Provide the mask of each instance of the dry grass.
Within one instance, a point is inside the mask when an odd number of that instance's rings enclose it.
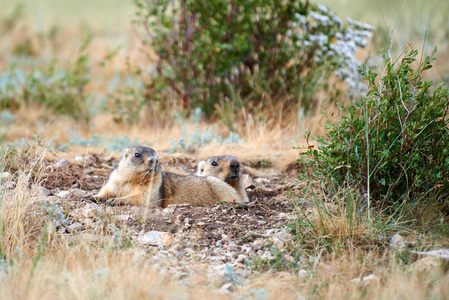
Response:
[[[371,215],[371,219],[357,207],[364,198],[349,190],[343,190],[332,200],[333,204],[323,204],[321,196],[308,195],[299,214],[302,240],[298,247],[310,256],[318,257],[318,263],[306,263],[302,267],[309,272],[300,278],[295,272],[281,272],[269,271],[252,275],[250,284],[239,288],[230,296],[226,296],[209,287],[182,284],[159,272],[156,266],[149,265],[147,255],[130,249],[113,248],[112,237],[105,232],[105,244],[101,245],[83,240],[81,236],[59,236],[49,225],[49,214],[41,209],[37,184],[29,185],[30,178],[39,178],[40,170],[39,158],[29,166],[22,166],[16,175],[16,186],[0,194],[1,255],[0,266],[0,299],[78,299],[97,298],[120,299],[187,299],[251,298],[259,288],[264,290],[264,295],[273,299],[296,299],[300,296],[313,299],[449,299],[449,278],[446,264],[418,273],[396,253],[385,251],[386,242],[378,240],[379,236],[403,230],[411,240],[422,240],[422,247],[448,245],[433,233],[416,232],[412,229],[404,230],[404,224],[391,223],[379,215]],[[26,16],[15,29],[3,36],[0,45],[0,71],[4,71],[13,61],[26,69],[56,57],[64,64],[72,60],[83,36],[88,32],[93,33],[94,39],[88,49],[92,79],[87,92],[105,96],[115,75],[129,76],[128,61],[132,67],[140,65],[146,55],[141,52],[139,39],[129,20],[132,13],[131,2],[111,1],[90,2],[68,1],[63,7],[58,0],[25,1]],[[231,154],[246,162],[254,162],[269,159],[275,170],[284,170],[294,164],[299,155],[291,146],[304,145],[304,130],[311,130],[315,135],[322,134],[324,118],[319,111],[324,107],[328,114],[338,116],[338,110],[328,106],[326,95],[319,95],[322,106],[303,120],[298,120],[297,113],[268,115],[259,119],[243,110],[234,129],[244,141],[240,144],[210,144],[200,147],[194,154],[198,160],[214,155]],[[161,152],[170,149],[169,137],[178,140],[183,134],[180,125],[172,120],[177,108],[162,115],[157,112],[143,118],[143,122],[133,126],[117,123],[108,112],[95,115],[90,125],[80,124],[66,117],[55,116],[41,107],[26,105],[14,112],[17,121],[5,129],[5,142],[37,136],[46,144],[55,137],[58,144],[67,143],[69,136],[68,128],[76,127],[84,139],[96,134],[110,136],[136,136],[139,140]],[[432,30],[441,25],[443,13],[429,19],[434,11],[445,11],[436,5],[445,3],[433,1],[428,7],[413,0],[414,6],[403,5],[402,13],[407,22],[400,23],[393,36],[397,50],[410,41],[418,48],[422,47],[423,31],[416,38],[416,27],[427,22]],[[378,25],[385,22],[372,2],[331,1],[330,5],[342,10],[353,8],[346,13],[353,16],[363,10],[363,19],[353,18]],[[43,150],[32,150],[35,157],[51,156],[58,158],[105,150],[87,147],[73,146],[65,152],[50,153]],[[27,38],[31,39],[35,53],[32,62],[10,55],[13,47]],[[449,55],[447,41],[443,35],[448,29],[441,27],[441,33],[430,35],[429,46],[440,45],[439,62]],[[400,11],[391,0],[391,7],[384,10],[387,29],[391,30]],[[185,125],[190,133],[197,129],[203,131],[212,125],[204,122],[194,123],[185,120]],[[103,68],[98,65],[118,45],[123,46],[116,56]],[[366,284],[355,283],[350,280],[374,274],[378,278]],[[58,32],[54,40],[38,38],[43,34],[47,34],[55,23]],[[445,63],[435,67],[435,76],[440,78],[449,72]],[[219,134],[226,137],[230,131],[223,123],[217,123]],[[0,6],[10,12],[13,2],[0,0]],[[348,210],[347,198],[353,196],[354,210]],[[423,219],[433,219],[432,212],[423,211]],[[420,9],[425,18],[418,22]],[[406,256],[409,263],[418,258]],[[377,53],[378,44],[371,48]],[[2,192],[6,183],[1,182]]]
[[[0,260],[0,299],[75,299],[98,298],[121,299],[170,299],[174,298],[215,299],[228,299],[240,296],[244,298],[268,297],[272,299],[296,299],[301,296],[311,299],[389,299],[393,298],[412,299],[444,298],[448,296],[449,277],[444,263],[420,273],[409,263],[417,259],[410,254],[403,254],[409,262],[404,262],[400,254],[393,251],[385,251],[387,240],[379,241],[378,236],[382,234],[389,235],[401,227],[396,225],[388,228],[388,222],[373,214],[370,221],[357,204],[361,200],[355,191],[344,190],[332,199],[334,205],[322,204],[322,199],[317,198],[315,203],[303,206],[303,231],[298,233],[303,239],[298,241],[297,248],[306,258],[300,268],[309,271],[299,277],[295,271],[254,273],[250,278],[250,283],[237,288],[233,295],[227,296],[212,287],[185,284],[172,280],[167,273],[161,273],[158,265],[149,264],[151,254],[134,247],[129,248],[117,247],[110,232],[104,231],[101,235],[101,242],[87,239],[82,234],[60,235],[53,230],[49,222],[51,214],[43,212],[37,185],[30,184],[30,178],[39,183],[40,158],[50,155],[44,150],[32,150],[30,157],[38,157],[16,173],[16,186],[3,194],[1,215],[3,223],[2,240],[2,252],[4,260]],[[375,279],[360,283],[352,281],[373,274]],[[354,202],[352,210],[342,203],[350,203],[347,198]],[[408,239],[416,239],[411,231]],[[21,155],[17,154],[16,159],[20,161]],[[310,201],[314,197],[304,196]],[[430,240],[423,242],[429,246]],[[315,197],[327,197],[323,194]]]

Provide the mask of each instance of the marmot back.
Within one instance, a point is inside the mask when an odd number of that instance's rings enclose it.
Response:
[[[220,156],[215,156],[210,158],[205,161],[199,161],[196,175],[201,176],[213,176],[220,179],[224,181],[234,188],[239,195],[241,199],[244,199],[244,202],[249,202],[246,192],[243,180],[241,166],[239,162],[236,157],[228,155],[224,155]]]
[[[231,202],[233,201],[244,202],[238,193],[228,184],[214,177],[200,177],[193,175],[180,175],[162,171],[156,153],[153,149],[145,147],[133,147],[124,150],[122,157],[117,169],[112,172],[108,182],[95,197],[100,200],[115,198],[114,203],[119,204],[148,205],[165,207],[170,204],[190,203],[194,206],[205,206],[212,205],[218,202]]]

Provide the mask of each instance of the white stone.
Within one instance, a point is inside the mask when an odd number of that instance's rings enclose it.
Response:
[[[233,284],[231,283],[225,283],[225,285],[224,283],[220,289],[223,293],[228,294],[230,294],[235,291],[235,288]]]
[[[243,177],[244,185],[246,189],[251,189],[255,188],[255,186],[254,182],[251,177],[247,174],[244,174]]]
[[[127,221],[130,217],[129,215],[118,215],[117,214],[116,219],[122,221]]]
[[[83,156],[76,156],[75,155],[74,160],[79,163],[84,163],[85,160]]]
[[[400,252],[404,250],[405,248],[405,243],[401,235],[397,234],[396,234],[394,235],[393,235],[390,241],[389,246],[392,249]]]
[[[350,283],[355,283],[362,287],[364,287],[366,286],[372,282],[379,280],[379,277],[373,274],[370,274],[370,275],[360,278],[356,278],[350,281]]]
[[[140,243],[145,244],[143,245],[162,246],[167,247],[171,245],[174,240],[174,236],[170,233],[168,232],[150,231],[143,236],[139,238]]]
[[[440,258],[447,260],[449,260],[449,248],[447,249],[442,249],[427,251],[422,252],[416,251],[410,251],[413,253],[419,254],[421,255],[432,256]]]
[[[51,191],[48,189],[42,186],[40,186],[38,187],[39,193],[39,194],[46,197],[50,195],[51,195]]]
[[[68,160],[66,159],[61,159],[61,160],[54,164],[53,166],[56,168],[64,168],[68,166],[69,164]]]
[[[75,223],[73,224],[69,225],[71,226],[66,227],[67,232],[72,234],[73,233],[81,231],[83,229],[83,225],[80,223]]]
[[[10,179],[12,175],[10,174],[12,173],[6,172],[2,172],[0,176],[1,178],[1,180],[6,180]]]
[[[70,194],[70,192],[68,191],[60,191],[55,195],[57,196],[62,199],[63,199],[67,198]]]

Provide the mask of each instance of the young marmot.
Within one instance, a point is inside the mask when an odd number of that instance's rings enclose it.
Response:
[[[216,156],[212,157],[205,161],[201,161],[198,163],[197,176],[213,176],[222,180],[226,182],[236,190],[243,202],[249,202],[248,196],[247,196],[241,170],[240,164],[236,157],[227,155],[220,156]]]
[[[233,201],[242,202],[246,201],[229,185],[220,179],[210,176],[206,177],[200,177],[193,175],[180,175],[162,171],[159,161],[154,150],[146,147],[137,146],[125,149],[118,166],[112,173],[107,183],[94,198],[101,200],[105,200],[113,198],[111,202],[117,204],[145,205],[166,207],[170,204],[174,204],[189,203],[193,206],[209,206],[219,202],[231,202]]]

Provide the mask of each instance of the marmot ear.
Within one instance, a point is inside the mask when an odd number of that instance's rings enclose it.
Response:
[[[202,175],[202,173],[204,170],[204,166],[206,162],[207,161],[201,161],[198,163],[197,170],[197,175],[200,175],[198,176]]]

